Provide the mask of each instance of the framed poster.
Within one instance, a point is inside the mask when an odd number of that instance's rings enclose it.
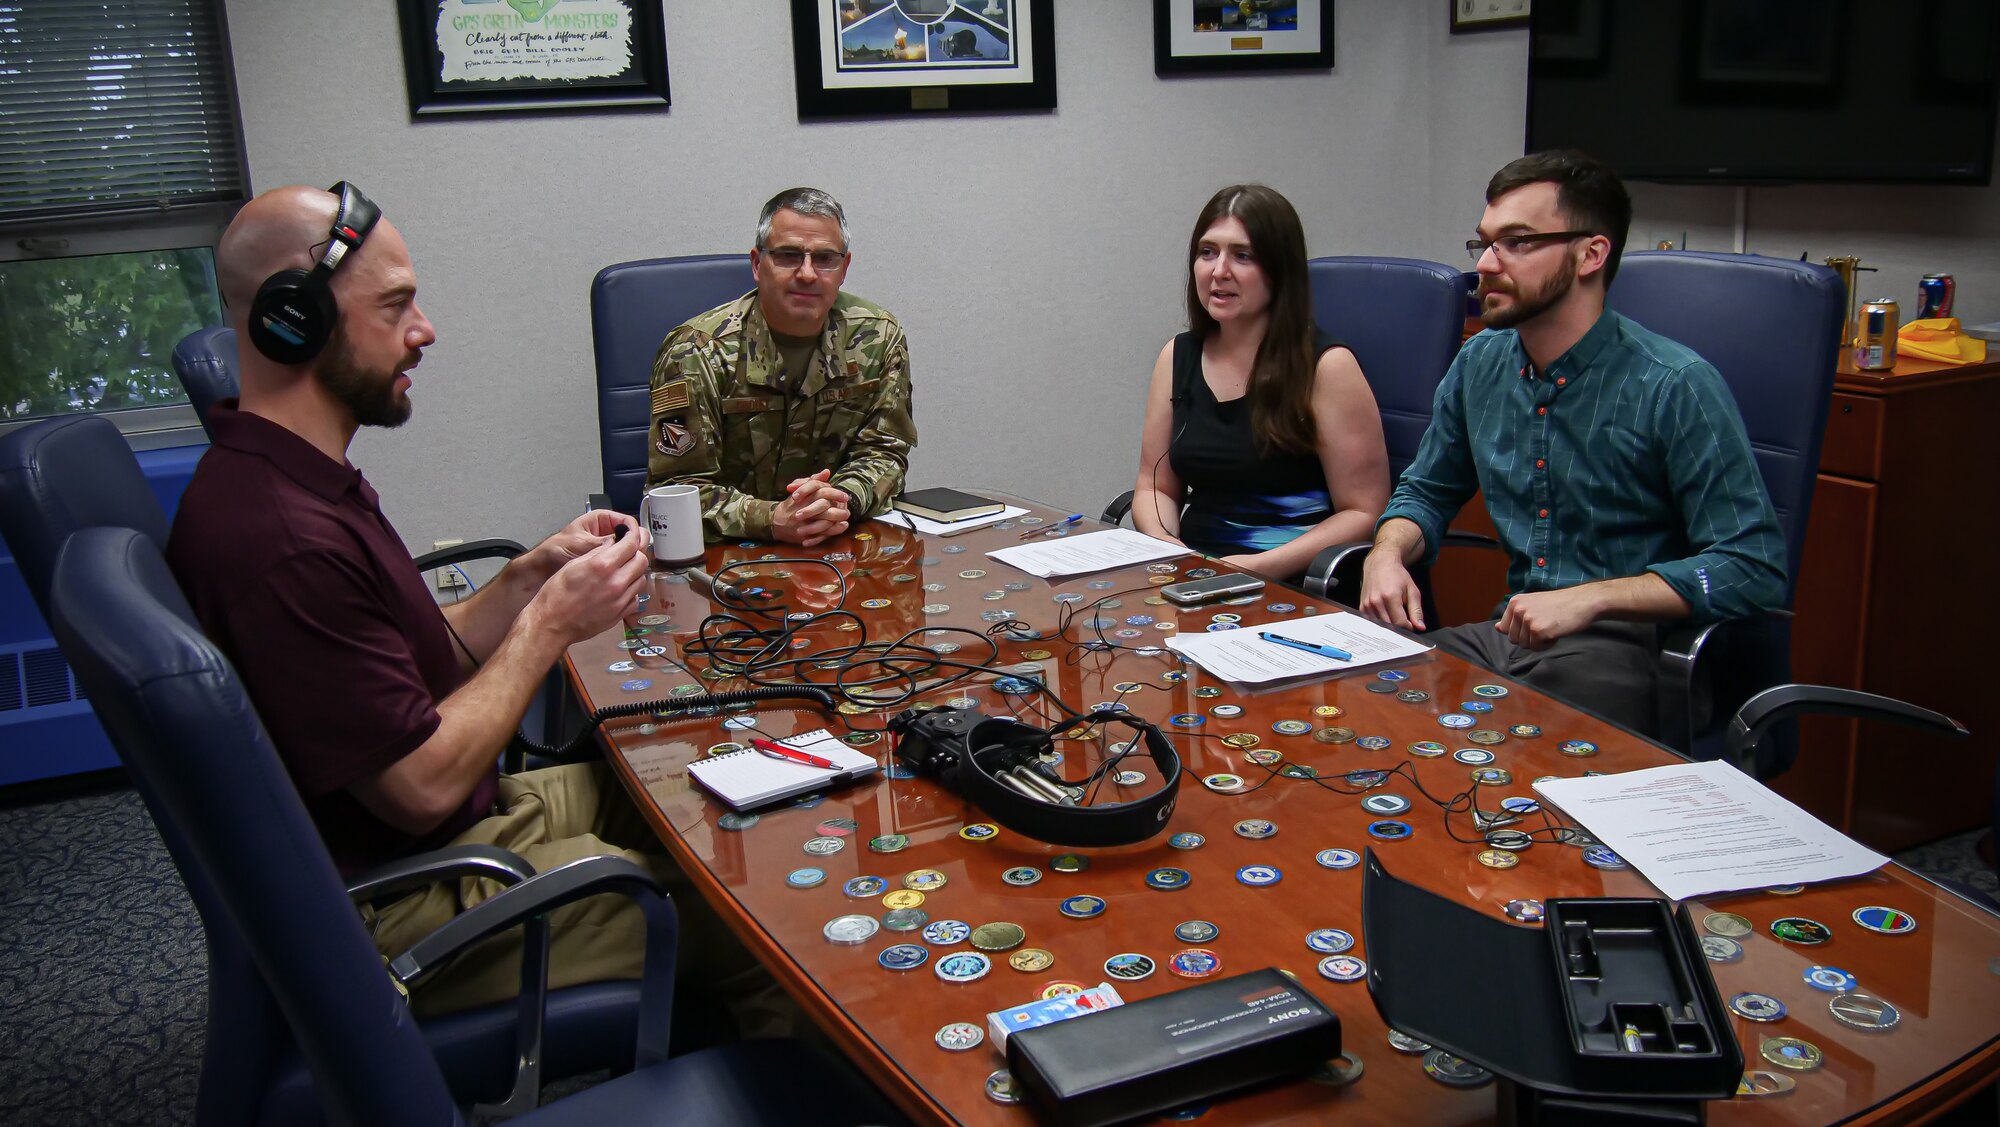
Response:
[[[1530,18],[1531,0],[1448,0],[1450,11],[1450,32],[1455,33],[1503,28],[1515,28],[1528,26]]]
[[[1273,70],[1329,69],[1334,66],[1333,0],[1154,0],[1155,74],[1207,73]]]
[[[1056,102],[1053,0],[792,0],[798,111],[801,119],[946,111],[1054,109]]]
[[[668,106],[669,96],[661,0],[397,0],[412,115],[617,106]]]

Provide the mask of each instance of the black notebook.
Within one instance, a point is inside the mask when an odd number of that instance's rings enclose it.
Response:
[[[1006,507],[1001,503],[962,491],[946,488],[930,488],[898,494],[893,503],[895,509],[936,521],[947,523],[1000,513]]]

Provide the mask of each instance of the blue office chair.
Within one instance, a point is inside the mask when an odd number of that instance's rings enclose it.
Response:
[[[235,330],[226,324],[198,329],[185,336],[176,344],[171,357],[172,365],[202,426],[207,429],[209,410],[216,401],[238,396],[240,385],[237,373]]]
[[[692,317],[744,295],[755,285],[746,254],[722,254],[653,259],[612,264],[597,272],[590,291],[594,354],[597,380],[603,504],[619,512],[636,514],[647,474],[651,419],[650,381],[654,360],[666,333]]]
[[[1819,265],[1752,255],[1678,251],[1651,251],[1626,254],[1608,298],[1610,308],[1695,351],[1716,368],[1734,396],[1785,540],[1787,560],[1782,612],[1695,629],[1685,625],[1663,630],[1660,709],[1664,742],[1684,753],[1708,759],[1722,752],[1721,722],[1758,690],[1789,681],[1789,623],[1838,359],[1846,292],[1835,271]],[[1788,768],[1796,749],[1796,734],[1789,724],[1766,746],[1759,770],[1768,776]]]
[[[1392,482],[1413,459],[1429,422],[1435,390],[1460,346],[1466,299],[1463,272],[1439,263],[1415,259],[1333,255],[1308,262],[1314,319],[1324,330],[1349,345],[1371,387],[1382,419]],[[1332,598],[1357,594],[1360,556],[1347,545],[1321,553],[1307,570],[1303,585],[1315,596]],[[1107,507],[1102,520],[1115,525],[1128,513],[1132,495],[1128,490]]]
[[[203,637],[154,544],[133,530],[96,528],[72,535],[58,558],[50,598],[56,634],[159,824],[179,830],[182,874],[210,891],[197,902],[209,932],[239,936],[257,987],[265,992],[275,1042],[288,1030],[318,1087],[319,1105],[275,1111],[244,1098],[235,1122],[294,1123],[318,1119],[375,1125],[463,1123],[430,1027],[420,1027],[390,981],[408,984],[487,936],[522,926],[527,946],[520,1006],[520,1052],[531,1059],[540,1048],[549,910],[606,891],[632,897],[647,915],[647,946],[636,1025],[627,1030],[638,1071],[536,1112],[531,1092],[521,1123],[863,1123],[891,1118],[877,1098],[850,1073],[794,1042],[755,1042],[668,1059],[677,919],[671,901],[649,873],[619,857],[594,857],[519,879],[503,893],[460,915],[384,967],[230,663]]]
[[[13,553],[30,594],[49,619],[51,582],[61,544],[79,530],[104,527],[136,530],[157,552],[165,549],[168,523],[122,435],[110,421],[96,415],[43,420],[0,437],[0,534]],[[208,1041],[196,1113],[201,1124],[310,1123],[316,1119],[312,1079],[286,1037],[241,944],[174,824],[159,820],[158,828],[208,926],[209,980]],[[627,1064],[640,993],[633,983],[604,983],[562,990],[551,996],[546,1053],[536,1059],[543,1074],[552,1079]],[[516,1018],[510,1006],[495,1006],[430,1021],[424,1029],[455,1091],[482,1100],[506,1093],[514,1082]],[[483,874],[510,885],[534,874],[517,856],[484,847],[467,847],[419,855],[360,876],[350,888],[357,902],[384,898],[436,880]],[[134,772],[135,784],[145,796],[146,779]]]

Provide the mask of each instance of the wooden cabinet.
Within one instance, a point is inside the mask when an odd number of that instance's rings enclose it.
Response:
[[[1877,849],[1894,850],[1990,823],[2000,740],[2000,664],[1984,648],[2000,639],[2000,610],[1986,586],[1994,571],[1996,497],[2000,497],[2000,460],[1988,444],[2000,409],[2000,363],[1953,367],[1907,360],[1890,373],[1861,373],[1844,366],[1837,377],[1799,577],[1792,648],[1795,678],[1891,695],[1951,715],[1973,731],[1971,740],[1945,739],[1878,722],[1814,719],[1802,727],[1800,761],[1773,785],[1817,815]]]

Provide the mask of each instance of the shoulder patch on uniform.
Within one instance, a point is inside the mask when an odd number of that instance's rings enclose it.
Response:
[[[655,446],[661,454],[671,457],[679,457],[691,452],[697,442],[694,433],[686,426],[683,418],[677,416],[672,418],[661,418],[656,425]]]
[[[686,377],[664,382],[654,388],[651,394],[651,414],[658,415],[668,411],[686,408],[691,400]]]

